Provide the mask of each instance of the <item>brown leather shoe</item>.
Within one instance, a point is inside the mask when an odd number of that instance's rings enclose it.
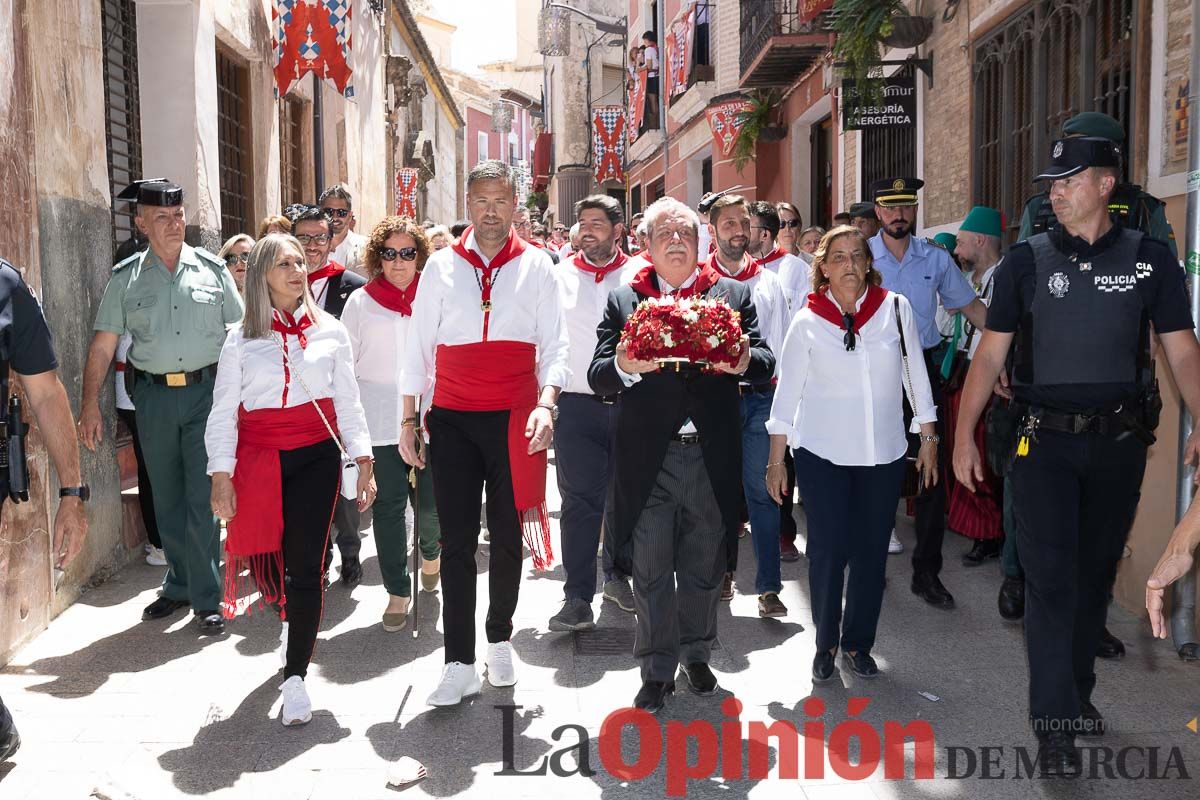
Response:
[[[758,612],[760,617],[767,618],[782,617],[787,614],[787,609],[775,592],[766,592],[759,596],[758,601]]]

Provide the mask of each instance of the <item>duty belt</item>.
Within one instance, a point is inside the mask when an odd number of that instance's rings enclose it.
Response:
[[[1035,408],[1030,410],[1030,416],[1036,418],[1039,429],[1076,434],[1092,432],[1104,435],[1117,435],[1129,429],[1117,412],[1104,412],[1097,414],[1065,413]]]
[[[193,371],[177,372],[161,374],[151,373],[138,369],[130,364],[129,367],[133,372],[135,380],[139,377],[143,378],[155,384],[167,386],[173,388],[180,388],[201,383],[216,375],[217,365],[212,364]]]

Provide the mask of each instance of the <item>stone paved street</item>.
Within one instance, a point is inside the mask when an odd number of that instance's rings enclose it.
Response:
[[[384,633],[377,620],[385,601],[370,537],[364,545],[366,580],[350,593],[336,583],[327,594],[323,628],[308,683],[315,710],[312,724],[287,730],[278,724],[277,622],[262,614],[236,621],[221,639],[200,639],[180,616],[166,622],[140,623],[139,610],[153,598],[161,571],[139,563],[86,594],[0,673],[0,692],[15,714],[25,745],[0,774],[0,799],[72,800],[90,796],[144,800],[200,796],[216,798],[389,798],[398,794],[385,785],[390,762],[407,755],[425,763],[430,777],[405,791],[404,797],[539,798],[661,798],[667,771],[661,766],[644,780],[621,783],[601,765],[597,737],[606,714],[631,701],[640,683],[630,655],[633,618],[597,599],[598,633],[585,636],[547,633],[546,623],[561,599],[561,567],[544,576],[525,575],[513,640],[519,657],[517,686],[501,690],[485,684],[482,694],[460,708],[432,710],[423,704],[441,672],[438,594],[421,594],[420,635]],[[886,781],[882,767],[864,781],[847,781],[826,768],[826,779],[780,780],[774,742],[769,780],[693,780],[688,797],[854,800],[861,798],[1195,798],[1198,790],[1192,780],[1093,780],[1063,784],[1014,779],[1014,745],[1032,745],[1025,721],[1025,662],[1019,627],[1002,623],[995,612],[996,565],[966,571],[957,560],[965,541],[947,537],[945,582],[959,601],[951,614],[926,607],[908,591],[908,555],[893,556],[876,651],[883,675],[871,683],[843,677],[815,690],[809,676],[813,647],[804,562],[784,565],[786,619],[760,620],[753,595],[741,592],[720,613],[720,647],[712,660],[723,690],[713,699],[677,693],[661,719],[724,721],[720,703],[731,691],[744,703],[743,722],[808,721],[801,703],[812,694],[827,703],[826,734],[845,718],[847,697],[871,698],[862,717],[882,732],[884,720],[929,720],[937,736],[937,780]],[[1096,701],[1114,731],[1102,742],[1109,747],[1159,747],[1159,772],[1176,746],[1189,776],[1200,772],[1200,737],[1184,727],[1200,710],[1200,671],[1177,660],[1169,643],[1151,641],[1146,626],[1124,611],[1114,610],[1109,627],[1129,645],[1123,663],[1101,663]],[[503,704],[515,704],[513,749],[516,769],[531,770],[547,755],[577,743],[578,733],[553,731],[571,723],[587,729],[592,777],[497,776],[503,765]],[[946,747],[1004,747],[1005,780],[962,779],[946,780]],[[739,579],[752,586],[753,553],[743,539]],[[487,543],[480,544],[481,597],[486,597]],[[912,524],[900,517],[899,537],[912,547]],[[1129,755],[1129,770],[1146,769],[1148,756]],[[554,763],[571,772],[576,762],[571,754]]]

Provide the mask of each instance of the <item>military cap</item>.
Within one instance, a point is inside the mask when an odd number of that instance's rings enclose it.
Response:
[[[126,187],[117,195],[117,199],[134,202],[139,205],[156,206],[178,206],[183,204],[183,188],[165,178],[136,180]]]
[[[1068,119],[1063,126],[1063,136],[1097,137],[1120,143],[1125,140],[1125,130],[1117,120],[1111,116],[1100,112],[1088,111],[1076,115]]]
[[[1120,147],[1111,140],[1098,137],[1074,137],[1056,140],[1051,147],[1051,162],[1045,171],[1034,178],[1035,182],[1045,180],[1055,180],[1072,176],[1090,167],[1109,167],[1119,169],[1121,165],[1121,156]]]
[[[867,218],[877,220],[877,216],[875,212],[873,203],[865,202],[858,202],[851,205],[848,212],[851,219],[860,218]]]
[[[871,195],[875,204],[885,208],[918,205],[917,191],[924,186],[924,181],[909,177],[894,177],[874,181],[871,185]]]

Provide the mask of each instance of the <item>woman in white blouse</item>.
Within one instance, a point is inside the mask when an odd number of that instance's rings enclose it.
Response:
[[[324,581],[324,557],[334,505],[341,480],[353,480],[353,470],[342,471],[342,450],[357,462],[356,498],[361,511],[371,505],[375,492],[369,435],[354,374],[349,336],[341,323],[317,308],[309,291],[302,247],[291,235],[271,234],[260,240],[251,251],[245,284],[246,316],[227,336],[219,361],[212,408],[205,435],[213,512],[228,523],[224,614],[231,618],[245,602],[242,598],[256,587],[263,602],[279,610],[284,621],[281,654],[284,665],[281,719],[284,725],[304,724],[311,719],[311,706],[304,682],[320,622]]]
[[[399,453],[401,409],[400,369],[421,272],[432,249],[425,232],[412,219],[393,216],[381,220],[372,232],[364,254],[369,281],[364,290],[350,294],[341,318],[349,334],[354,355],[354,365],[373,447],[379,493],[374,510],[374,530],[383,582],[390,598],[381,620],[385,631],[395,632],[405,628],[412,588],[407,562],[406,505],[413,500],[422,559],[422,584],[426,591],[433,591],[439,580],[441,531],[435,507],[430,469],[417,469],[418,485],[413,487],[408,478],[409,468]],[[422,411],[429,409],[428,395],[421,402]],[[429,458],[427,438],[424,451]]]
[[[879,672],[871,654],[881,606],[888,542],[900,496],[907,448],[903,404],[906,395],[915,411],[912,431],[920,430],[921,447],[916,466],[926,487],[937,482],[936,414],[911,306],[904,297],[883,290],[866,239],[851,226],[839,226],[823,236],[812,263],[813,293],[792,322],[779,359],[780,378],[767,427],[772,441],[765,482],[776,503],[789,491],[783,463],[787,445],[794,451],[796,478],[806,508],[810,593],[817,648],[812,677],[820,682],[832,676],[836,651],[841,648],[846,665],[858,676],[871,679]],[[844,620],[842,612],[843,583],[849,566]],[[909,354],[907,368],[902,357],[900,328]]]

